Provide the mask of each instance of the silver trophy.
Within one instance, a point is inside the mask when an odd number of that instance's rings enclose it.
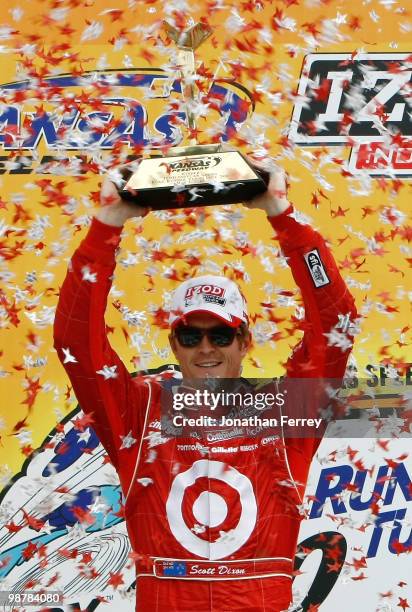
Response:
[[[126,177],[126,184],[120,193],[123,198],[143,206],[148,206],[155,210],[229,204],[247,201],[266,190],[269,177],[267,173],[252,166],[245,156],[238,151],[219,144],[202,145],[197,143],[196,139],[190,138],[188,146],[171,147],[165,156],[158,155],[141,159],[137,170]],[[195,51],[213,32],[208,26],[200,22],[188,30],[181,32],[165,21],[164,26],[169,38],[175,42],[178,48],[178,63],[180,74],[182,94],[185,102],[188,129],[192,135],[196,133],[196,118],[193,110],[196,97],[195,84],[196,70]],[[135,190],[133,195],[129,189]]]

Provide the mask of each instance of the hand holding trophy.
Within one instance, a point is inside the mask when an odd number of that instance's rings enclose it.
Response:
[[[122,199],[157,210],[237,203],[247,201],[266,191],[269,177],[263,170],[253,167],[247,159],[237,150],[224,147],[220,144],[200,145],[192,138],[187,146],[171,147],[165,156],[156,156],[142,159],[136,171],[126,178],[127,182],[120,193]],[[165,21],[165,28],[168,35],[177,45],[182,94],[185,102],[187,122],[191,135],[196,133],[196,119],[194,114],[196,65],[194,51],[213,33],[208,26],[200,22],[182,33]]]

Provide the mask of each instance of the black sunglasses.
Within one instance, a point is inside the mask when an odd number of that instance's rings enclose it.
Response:
[[[191,348],[200,344],[200,343],[205,335],[211,344],[218,347],[226,347],[231,345],[236,335],[239,335],[239,330],[225,325],[218,326],[207,329],[184,325],[180,325],[174,330],[174,334],[182,347]]]

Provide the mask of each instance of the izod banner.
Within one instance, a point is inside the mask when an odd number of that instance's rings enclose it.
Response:
[[[155,155],[160,165],[172,146],[219,143],[248,157],[271,158],[288,173],[288,194],[299,220],[310,223],[325,237],[361,315],[355,324],[342,314],[337,331],[327,335],[327,343],[340,346],[348,329],[356,335],[349,363],[349,408],[344,420],[346,436],[326,436],[310,469],[294,576],[295,609],[326,612],[406,610],[412,606],[411,561],[412,540],[411,377],[411,218],[412,134],[411,130],[412,12],[406,0],[366,0],[357,4],[332,0],[159,1],[155,0],[5,0],[0,21],[0,379],[2,403],[0,421],[0,609],[132,611],[135,605],[135,561],[126,532],[120,484],[88,417],[83,414],[53,346],[52,328],[58,296],[72,253],[85,236],[98,202],[102,175],[120,178],[119,166]],[[201,171],[196,163],[169,158],[161,181],[176,190],[176,208],[154,212],[125,224],[106,313],[107,336],[130,372],[155,371],[175,361],[168,342],[171,295],[180,282],[195,275],[223,275],[236,281],[248,303],[253,345],[243,364],[243,376],[253,379],[281,378],[287,358],[302,336],[305,305],[265,214],[238,204],[202,207],[202,191],[194,188],[180,209],[179,176]],[[194,123],[188,120],[187,100],[179,69],[177,49],[164,32],[163,20],[182,30],[203,20],[213,32],[195,52]],[[317,249],[310,249],[303,263],[318,291],[331,281]],[[197,570],[197,565],[158,564],[162,579]],[[206,294],[221,301],[217,286],[195,286],[187,300]],[[213,176],[222,160],[213,152],[206,170]],[[232,571],[226,562],[209,568],[227,574]],[[270,445],[272,441],[261,436],[255,444]]]

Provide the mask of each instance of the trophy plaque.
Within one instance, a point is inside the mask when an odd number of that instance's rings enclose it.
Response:
[[[229,204],[250,200],[255,196],[266,191],[269,178],[268,173],[255,167],[238,151],[219,144],[197,144],[196,140],[192,138],[187,146],[171,147],[165,156],[158,155],[141,159],[136,171],[128,173],[125,178],[126,182],[120,194],[123,199],[158,210]],[[192,134],[196,133],[195,102],[195,85],[196,69],[194,52],[212,33],[209,27],[199,22],[190,29],[182,33],[165,21],[164,25],[168,35],[178,46],[178,62],[181,80],[181,88],[186,108],[187,124]]]

